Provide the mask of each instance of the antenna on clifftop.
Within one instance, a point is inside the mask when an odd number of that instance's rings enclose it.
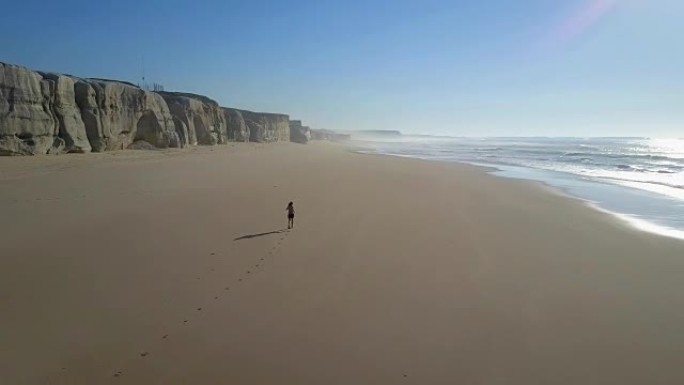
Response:
[[[144,89],[145,87],[145,67],[144,56],[143,54],[141,59],[142,75],[142,83]]]
[[[138,84],[138,87],[146,91],[150,91],[159,92],[164,91],[164,86],[160,83],[154,82],[151,84],[146,83],[145,62],[143,54],[141,57],[141,67],[142,77],[141,75],[142,82]]]

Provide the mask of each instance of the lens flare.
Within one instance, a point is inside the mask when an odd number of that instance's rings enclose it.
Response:
[[[566,21],[557,31],[555,35],[555,40],[559,43],[566,43],[573,40],[581,35],[597,23],[606,15],[615,9],[618,5],[618,0],[587,0],[585,4]]]

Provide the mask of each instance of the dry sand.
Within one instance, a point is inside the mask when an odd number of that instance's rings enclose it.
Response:
[[[616,220],[536,184],[493,177],[476,167],[348,153],[335,145],[319,144],[237,145],[190,151],[142,152],[0,159],[0,383],[5,385],[50,384],[684,384],[684,243],[632,230]],[[295,230],[286,232],[285,205],[293,199],[297,213]]]

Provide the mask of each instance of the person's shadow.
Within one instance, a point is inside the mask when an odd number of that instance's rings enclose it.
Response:
[[[251,239],[255,238],[269,235],[282,233],[286,231],[281,229],[281,230],[266,232],[262,233],[252,234],[241,236],[234,239],[234,241],[238,241],[247,239]]]

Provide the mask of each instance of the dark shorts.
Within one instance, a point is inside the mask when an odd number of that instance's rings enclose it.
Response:
[[[288,214],[288,219],[294,219],[294,214]]]

